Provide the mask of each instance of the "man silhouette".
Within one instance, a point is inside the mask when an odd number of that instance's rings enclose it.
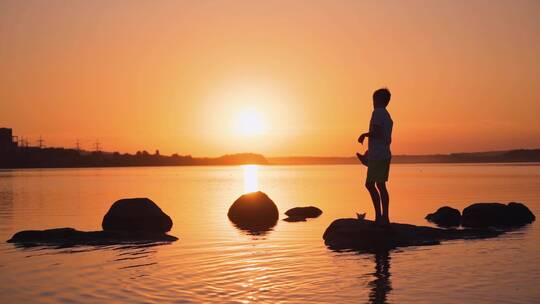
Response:
[[[386,182],[388,181],[391,157],[390,147],[393,122],[389,113],[386,108],[390,101],[391,95],[390,91],[385,88],[377,89],[373,94],[373,105],[374,109],[372,113],[368,133],[364,133],[359,136],[358,140],[362,145],[366,137],[369,138],[368,151],[365,155],[356,154],[363,163],[367,164],[368,169],[365,185],[370,194],[375,210],[375,223],[378,225],[387,225],[390,223],[389,216],[389,195],[386,186]]]

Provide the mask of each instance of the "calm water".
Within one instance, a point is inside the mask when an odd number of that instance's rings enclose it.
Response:
[[[111,204],[119,198],[146,196],[155,201],[175,221],[171,234],[181,239],[169,245],[141,246],[78,247],[65,249],[38,248],[22,249],[6,243],[0,243],[0,303],[98,303],[102,302],[149,303],[201,303],[205,302],[272,303],[377,303],[385,301],[394,303],[540,303],[540,229],[537,223],[495,239],[448,242],[438,246],[414,247],[377,254],[331,251],[325,247],[321,238],[325,228],[336,218],[353,216],[356,211],[368,211],[368,218],[373,216],[368,194],[362,187],[366,169],[359,166],[264,166],[260,167],[188,167],[26,170],[0,171],[0,240],[6,240],[18,230],[72,227],[83,230],[99,230],[103,216]],[[390,172],[391,216],[393,221],[425,224],[424,215],[445,204],[462,209],[472,202],[519,201],[526,203],[536,215],[540,215],[540,165],[395,165]],[[292,206],[314,204],[325,211],[320,218],[300,223],[279,222],[273,231],[255,237],[236,229],[228,220],[226,214],[231,203],[244,192],[258,189],[266,192],[276,203],[282,213]]]

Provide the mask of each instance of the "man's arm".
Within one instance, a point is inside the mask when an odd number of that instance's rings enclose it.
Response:
[[[375,138],[382,138],[382,126],[376,124],[372,124],[371,126],[370,124],[370,131],[366,133],[361,134],[358,139],[358,142],[362,144],[363,144],[364,141],[366,137]]]

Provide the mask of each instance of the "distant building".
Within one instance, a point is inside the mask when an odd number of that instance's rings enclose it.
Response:
[[[17,148],[17,143],[14,139],[11,128],[0,128],[0,151],[10,151]]]

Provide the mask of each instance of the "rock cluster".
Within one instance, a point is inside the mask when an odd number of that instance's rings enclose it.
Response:
[[[166,234],[172,227],[172,219],[166,214],[153,202],[147,198],[134,198],[132,199],[122,199],[114,203],[104,217],[102,223],[103,231],[81,231],[71,228],[61,228],[42,230],[31,230],[21,231],[15,234],[6,242],[15,243],[24,246],[49,245],[61,247],[83,245],[104,245],[124,243],[136,243],[169,242],[176,241],[178,238]]]
[[[338,219],[331,223],[324,233],[323,238],[327,246],[335,250],[346,249],[372,251],[386,250],[398,247],[410,246],[435,245],[445,240],[462,239],[483,238],[494,237],[499,235],[504,232],[488,229],[445,229],[405,224],[393,223],[386,227],[379,227],[372,221],[347,218],[343,219]]]
[[[465,208],[461,215],[459,210],[447,206],[439,208],[435,213],[428,214],[426,217],[427,220],[441,226],[447,227],[454,226],[458,226],[478,228],[494,227],[498,228],[515,227],[525,225],[535,221],[535,215],[522,203],[511,202],[506,205],[501,203],[475,203]]]

